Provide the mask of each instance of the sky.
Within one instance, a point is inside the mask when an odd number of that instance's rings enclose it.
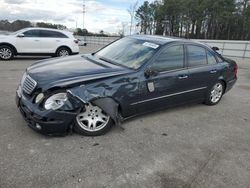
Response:
[[[19,19],[26,20],[33,22],[43,21],[57,24],[61,24],[65,25],[69,28],[73,28],[77,27],[82,28],[83,26],[83,13],[82,15],[83,7],[83,0],[0,0],[0,20],[7,19],[11,21]],[[122,24],[130,23],[130,17],[127,10],[131,4],[134,4],[136,0],[85,0],[86,11],[85,15],[85,19],[84,25],[87,30],[93,32],[98,32],[102,30],[109,33],[117,33],[122,28]],[[143,3],[144,0],[139,0],[139,5]]]

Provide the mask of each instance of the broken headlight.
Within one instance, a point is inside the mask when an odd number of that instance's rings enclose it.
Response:
[[[59,93],[55,94],[50,97],[46,100],[44,104],[44,108],[47,110],[56,110],[61,108],[66,102],[68,100],[67,93]]]

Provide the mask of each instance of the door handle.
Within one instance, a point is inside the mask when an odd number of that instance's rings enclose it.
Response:
[[[177,77],[180,79],[187,79],[189,77],[186,75],[182,75]]]
[[[211,70],[210,73],[212,74],[217,73],[217,70]]]
[[[34,40],[35,42],[39,42],[41,40]]]

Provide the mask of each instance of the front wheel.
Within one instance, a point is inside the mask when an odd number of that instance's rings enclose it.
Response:
[[[105,113],[102,109],[97,106],[94,106],[90,103],[89,103],[85,105],[85,109],[76,116],[76,124],[75,122],[74,130],[78,133],[88,136],[99,136],[104,134],[110,130],[113,124],[113,122],[110,116]]]
[[[205,103],[208,105],[215,105],[219,103],[223,95],[225,87],[223,82],[219,81],[215,83],[212,88],[208,91]]]
[[[3,60],[11,60],[14,56],[14,51],[11,47],[7,46],[3,45],[5,46],[0,46],[0,59]]]

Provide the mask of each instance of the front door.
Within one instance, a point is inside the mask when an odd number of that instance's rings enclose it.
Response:
[[[39,53],[40,51],[41,41],[39,30],[33,29],[26,31],[23,34],[25,35],[22,37],[17,37],[16,40],[16,46],[18,53]]]
[[[137,102],[131,104],[132,106],[136,106],[137,112],[141,113],[149,111],[153,111],[162,108],[176,104],[181,103],[185,100],[185,95],[189,88],[188,82],[189,78],[188,71],[185,66],[184,46],[181,43],[180,45],[176,45],[165,47],[156,58],[149,67],[145,68],[145,74],[140,82],[140,86],[141,96],[140,100],[136,101]]]

